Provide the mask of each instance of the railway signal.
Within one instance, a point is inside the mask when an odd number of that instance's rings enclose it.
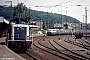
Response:
[[[73,43],[73,28],[72,30],[72,45]]]

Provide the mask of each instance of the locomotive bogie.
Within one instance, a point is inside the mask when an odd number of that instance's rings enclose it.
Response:
[[[31,44],[31,42],[28,42],[24,41],[26,42],[16,41],[9,41],[8,43],[8,47],[14,51],[26,51],[28,48],[29,50],[29,48]]]

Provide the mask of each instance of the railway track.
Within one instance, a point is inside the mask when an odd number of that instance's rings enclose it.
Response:
[[[28,52],[30,53],[27,54],[27,53],[24,54],[24,56],[26,59],[27,60],[57,60],[55,59],[60,60],[90,60],[89,56],[90,58],[90,53],[86,53],[88,54],[82,53],[86,51],[82,50],[75,50],[71,49],[70,51],[71,46],[70,48],[67,48],[67,46],[65,47],[62,42],[62,41],[68,44],[71,44],[72,46],[72,42],[69,38],[69,41],[68,38],[72,37],[70,36],[66,36],[62,35],[64,36],[55,36],[51,37],[53,36],[39,37],[35,37],[33,43],[34,48],[32,49],[29,49]],[[82,42],[78,41],[78,45],[80,45],[84,46],[82,45],[86,45],[89,46],[89,44],[85,42],[85,44],[84,44],[83,40]],[[33,59],[31,56],[30,58],[31,55],[36,57],[37,57],[37,59]],[[31,53],[31,52],[33,49],[34,53]],[[74,47],[77,46],[77,45],[73,44],[76,45],[72,47]],[[31,54],[30,57],[28,54]],[[22,53],[21,55],[23,56]],[[79,47],[81,46],[78,46]]]
[[[40,59],[32,55],[27,51],[28,52],[22,53],[16,53],[21,56],[27,60],[40,60]]]
[[[51,40],[49,40],[50,43],[55,49],[58,53],[64,54],[62,55],[63,56],[65,57],[67,56],[67,59],[69,56],[70,60],[72,59],[72,60],[75,59],[76,60],[76,59],[85,60],[84,58],[78,57],[77,55],[73,54],[71,52],[64,49],[61,47],[59,45]],[[44,46],[43,46],[53,50],[51,47],[45,46],[43,43],[40,43],[40,41],[39,41],[40,45]],[[61,50],[58,49],[60,48]],[[57,45],[58,45],[58,46]],[[56,47],[57,46],[57,47]],[[58,50],[58,51],[57,50]]]
[[[54,41],[49,42],[55,47],[55,49],[57,49],[60,53],[62,53],[67,56],[71,58],[76,60],[79,59],[79,60],[85,60],[84,58],[80,57],[75,54],[72,53],[71,51],[68,51],[67,49],[62,50],[58,48],[61,47],[64,48],[61,46]],[[58,45],[58,47],[55,46]],[[55,43],[53,44],[53,43]],[[53,42],[53,43],[52,42]],[[54,44],[55,44],[55,45]]]
[[[58,58],[56,59],[63,60],[70,60],[70,59],[60,55],[60,53],[58,53],[58,51],[54,49],[52,49],[48,47],[41,44],[40,43],[41,40],[36,41],[38,42],[38,45],[34,43],[35,46],[44,51],[48,53],[53,55],[54,56]],[[55,60],[55,58],[53,59]],[[44,40],[44,42],[45,42],[45,41]]]
[[[81,47],[85,49],[90,50],[90,44],[82,39],[77,39],[77,42],[75,44],[72,40],[68,39],[70,40],[64,40],[64,41],[72,44],[72,43],[77,46]]]
[[[73,50],[69,49],[56,41],[55,41],[57,44],[61,46],[68,51],[69,51],[78,56],[81,58],[83,58],[85,60],[86,59],[90,59],[90,58],[84,55],[84,56],[80,54],[84,52],[85,51]],[[74,48],[75,48],[75,47],[74,46]]]
[[[79,59],[79,60],[85,60],[86,58],[80,57],[81,56],[75,53],[74,54],[71,51],[66,51],[67,49],[66,50],[59,46],[57,43],[55,43],[55,41],[53,42],[52,38],[51,40],[47,40],[48,41],[49,41],[48,44],[51,44],[53,46],[53,48],[52,47],[50,47],[50,45],[49,45],[49,47],[48,47],[47,43],[45,43],[46,42],[46,40],[43,41],[43,40],[40,40],[38,42],[41,45],[46,48],[50,49],[51,50],[55,51],[61,54],[60,55],[62,55],[64,57],[68,58],[69,60],[71,60],[71,59],[73,60],[74,59],[76,60],[76,59]],[[58,47],[54,47],[58,45]],[[60,48],[61,50],[57,49]],[[53,42],[53,43],[52,42]],[[78,57],[79,56],[79,57]]]
[[[82,39],[83,40],[77,40],[80,41],[81,44],[83,48],[88,49],[86,50],[90,50],[90,44],[89,44]]]
[[[76,43],[75,43],[69,39],[70,40],[63,40],[66,42],[70,44],[72,44],[73,47],[73,44],[75,49],[75,45],[79,47],[81,47],[81,51],[80,48],[78,51],[78,49],[75,51],[76,50],[72,51],[72,52],[83,57],[87,59],[90,59],[90,52],[89,54],[90,50],[86,49],[84,44],[80,42],[82,41],[81,40]],[[69,48],[68,50],[70,50]]]

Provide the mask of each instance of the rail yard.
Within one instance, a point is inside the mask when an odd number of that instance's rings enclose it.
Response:
[[[54,14],[56,15],[51,15],[53,14],[46,12],[48,13],[42,14],[42,12],[40,13],[40,18],[39,15],[38,13],[37,13],[33,10],[31,8],[29,9],[23,5],[24,3],[19,4],[15,7],[12,6],[12,1],[8,1],[11,2],[11,7],[9,7],[11,12],[12,10],[11,17],[6,20],[7,19],[1,16],[0,19],[0,60],[90,60],[90,26],[89,26],[90,24],[87,24],[87,19],[85,23],[84,22],[82,23],[77,20],[78,19],[71,18],[71,17],[67,19],[66,17],[68,17],[66,14],[65,18],[63,14],[59,15],[61,16]],[[85,7],[85,17],[87,18],[87,9]],[[1,8],[3,11],[2,7],[6,9],[6,11],[4,13],[7,11],[7,7],[6,7],[2,6]],[[32,15],[31,14],[32,12],[36,14]],[[55,18],[56,16],[61,18]],[[59,23],[58,21],[55,21],[59,19]],[[55,5],[55,7],[57,6],[59,5]],[[50,14],[50,18],[48,18],[49,16]],[[45,20],[44,22],[44,18],[45,16]],[[42,7],[44,7],[45,6],[40,6]],[[24,1],[26,2],[28,0]],[[38,7],[40,7],[39,6],[35,6]],[[12,7],[14,9],[11,9]],[[36,16],[33,15],[37,15],[38,16]],[[73,21],[73,22],[70,21],[74,20]],[[42,16],[45,15],[44,17]],[[31,16],[35,16],[34,17],[33,17]],[[70,20],[69,22],[67,21]],[[2,10],[1,12],[3,12]],[[37,18],[35,17],[39,17]],[[74,21],[75,20],[77,21]]]
[[[43,34],[37,34],[31,33],[31,29],[30,29],[31,27],[27,24],[28,25],[22,24],[19,22],[18,21],[18,19],[17,17],[16,19],[12,19],[11,22],[13,21],[17,21],[19,24],[15,23],[17,24],[9,24],[7,28],[8,28],[7,31],[6,37],[3,40],[3,37],[0,38],[0,52],[3,54],[0,54],[0,59],[9,59],[22,60],[26,60],[24,59],[29,60],[57,60],[55,59],[60,60],[90,60],[90,32],[85,33],[82,31],[66,30],[67,29],[52,30],[54,29],[47,30],[47,34],[46,32],[45,34],[46,30],[42,30],[42,32],[40,29],[39,33],[43,32],[41,33]],[[25,19],[19,18],[20,19],[21,19],[21,22],[24,21],[27,23],[30,22],[25,20],[27,19]],[[88,40],[86,39],[87,37],[88,39]],[[34,30],[33,32],[35,32]]]
[[[90,43],[86,41],[83,39],[76,39],[76,41],[73,40],[71,36],[72,35],[64,35],[60,36],[48,36],[34,37],[33,44],[29,49],[27,52],[23,53],[16,53],[23,57],[27,60],[31,60],[29,59],[34,60],[36,59],[37,60],[56,60],[54,59],[61,60],[90,60]]]

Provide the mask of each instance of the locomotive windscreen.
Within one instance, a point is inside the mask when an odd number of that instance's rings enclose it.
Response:
[[[26,40],[26,27],[15,27],[14,30],[14,40]]]

